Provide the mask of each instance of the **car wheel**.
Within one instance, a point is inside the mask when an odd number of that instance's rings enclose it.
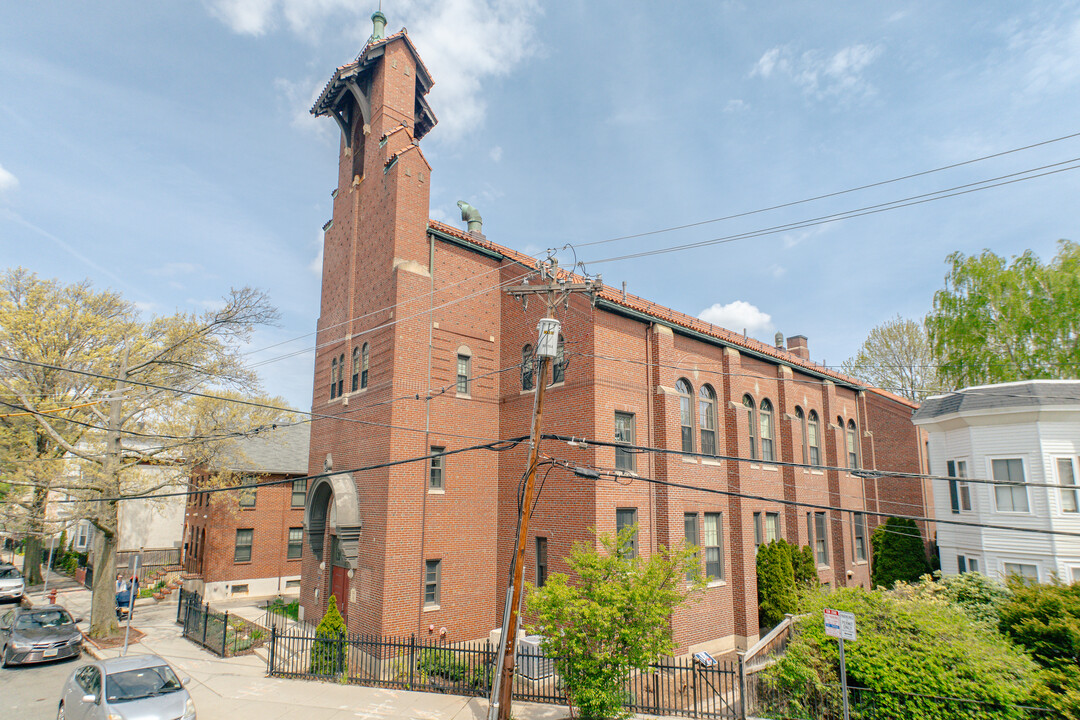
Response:
[[[57,716],[57,720],[65,720],[65,710],[64,703],[61,701],[59,704]]]

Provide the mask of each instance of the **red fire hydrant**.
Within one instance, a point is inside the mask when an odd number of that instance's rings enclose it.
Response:
[[[55,587],[49,591],[48,596],[49,604],[55,604],[56,602],[57,589]]]

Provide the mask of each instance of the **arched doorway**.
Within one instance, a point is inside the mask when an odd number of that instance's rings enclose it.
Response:
[[[337,597],[337,605],[347,621],[349,574],[358,568],[358,549],[362,523],[359,512],[359,501],[355,483],[351,474],[344,473],[317,478],[309,489],[304,518],[305,538],[320,569],[316,587],[326,588]],[[328,535],[330,539],[330,558],[325,557],[324,546]],[[320,598],[320,606],[326,608],[327,598]]]

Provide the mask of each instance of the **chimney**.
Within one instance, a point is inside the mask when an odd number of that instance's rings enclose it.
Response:
[[[782,350],[784,349],[784,334],[778,331],[775,335],[775,348]]]
[[[379,10],[374,13],[371,17],[374,27],[372,37],[372,41],[377,41],[385,38],[385,28],[387,20],[386,16]]]
[[[787,340],[787,348],[788,352],[804,360],[810,360],[810,355],[808,347],[808,342],[806,336],[800,335],[790,336]],[[780,344],[780,337],[778,333],[778,347]]]

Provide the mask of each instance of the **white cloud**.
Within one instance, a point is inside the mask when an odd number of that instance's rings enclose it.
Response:
[[[750,106],[744,101],[740,99],[732,99],[727,102],[724,109],[724,113],[731,113],[742,112],[748,110]]]
[[[782,266],[777,264],[773,264],[768,268],[769,272],[774,279],[778,279],[786,275],[787,269]]]
[[[439,137],[451,141],[483,126],[486,110],[482,89],[485,79],[508,75],[515,66],[537,50],[534,23],[541,10],[539,0],[403,0],[387,10],[389,34],[406,25],[436,83],[429,96],[439,119]],[[237,33],[259,36],[282,24],[295,34],[316,43],[323,33],[343,27],[355,27],[357,50],[367,40],[372,28],[369,18],[370,6],[357,4],[354,0],[207,0],[212,14]],[[278,81],[279,88],[288,90],[287,81]]]
[[[19,181],[16,176],[0,165],[0,193],[6,192],[16,189],[19,185]]]
[[[751,71],[750,76],[766,78],[785,76],[801,88],[806,95],[818,98],[871,96],[877,91],[864,77],[862,72],[883,53],[881,46],[856,44],[841,49],[830,55],[817,50],[807,51],[797,55],[788,46],[778,46],[765,52]]]
[[[503,150],[501,146],[496,146],[491,149],[489,153],[490,157],[495,163],[499,163],[501,161],[503,154]]]
[[[771,331],[773,327],[771,316],[748,302],[737,300],[725,305],[715,304],[699,313],[698,318],[706,322],[726,328],[735,332],[740,332],[744,330],[751,335]]]
[[[1040,94],[1049,90],[1060,91],[1080,80],[1080,19],[1065,21],[1061,18],[1051,18],[1039,25],[1014,31],[1009,38],[1010,49],[1019,54],[1021,59],[1017,64],[1025,70],[1027,93]]]

